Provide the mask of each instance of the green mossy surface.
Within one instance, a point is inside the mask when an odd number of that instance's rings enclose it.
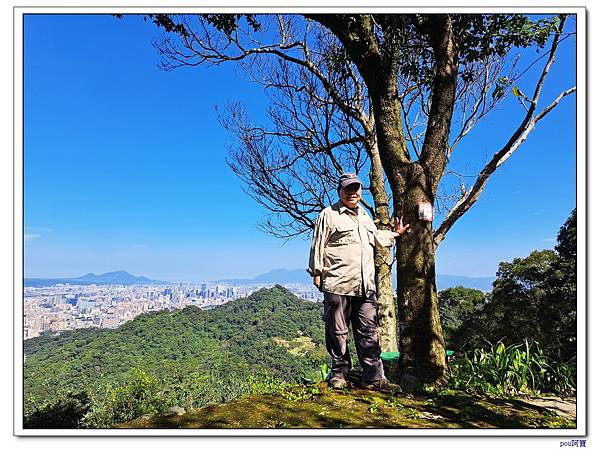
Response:
[[[283,428],[300,429],[324,429],[353,428],[358,429],[381,428],[470,428],[533,429],[576,428],[576,422],[546,409],[526,403],[521,400],[476,396],[456,391],[448,391],[427,397],[403,395],[395,397],[385,393],[355,388],[336,391],[329,389],[324,382],[313,386],[299,386],[287,391],[276,394],[247,396],[228,403],[212,405],[180,415],[146,415],[132,421],[121,424],[115,428],[201,428],[205,429],[226,428],[253,429]]]

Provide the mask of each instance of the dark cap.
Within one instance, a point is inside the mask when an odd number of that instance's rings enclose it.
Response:
[[[356,174],[352,173],[345,173],[339,178],[338,189],[336,190],[340,191],[343,188],[349,185],[359,183],[362,187],[362,184]]]

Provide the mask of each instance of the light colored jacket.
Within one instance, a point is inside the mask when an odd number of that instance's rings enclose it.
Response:
[[[307,272],[312,276],[321,275],[322,291],[341,295],[368,296],[376,292],[375,280],[374,249],[376,244],[387,247],[392,246],[395,240],[395,232],[377,229],[373,221],[365,210],[359,205],[356,214],[339,201],[333,205],[321,211],[315,225]]]

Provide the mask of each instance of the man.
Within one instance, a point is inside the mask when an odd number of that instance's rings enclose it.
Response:
[[[385,389],[399,389],[385,378],[380,355],[381,351],[379,342],[374,257],[374,245],[392,246],[395,240],[410,228],[395,217],[395,231],[378,230],[366,211],[359,204],[362,193],[362,185],[356,174],[346,173],[340,177],[338,187],[339,201],[321,212],[315,225],[308,270],[316,287],[324,293],[324,315],[327,350],[332,359],[330,386],[335,389],[344,388],[347,384],[351,361],[347,343],[348,326],[351,321],[359,361],[363,369],[361,383],[362,387]]]

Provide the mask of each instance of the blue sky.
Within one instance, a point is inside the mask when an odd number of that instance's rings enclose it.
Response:
[[[196,281],[220,278],[253,276],[274,268],[305,268],[310,242],[301,238],[285,243],[259,231],[255,224],[266,212],[241,190],[241,183],[225,163],[230,138],[217,122],[214,106],[240,100],[259,118],[266,105],[263,92],[230,65],[163,72],[156,68],[158,57],[150,42],[159,35],[155,26],[131,16],[120,21],[108,16],[29,15],[25,17],[24,38],[25,131],[24,135],[25,275],[29,277],[75,276],[121,269],[160,280]],[[525,143],[493,177],[477,204],[450,231],[437,253],[437,273],[473,276],[493,276],[500,262],[524,256],[534,249],[553,248],[557,231],[575,206],[575,95],[570,96],[539,124]],[[510,97],[497,112],[480,124],[455,153],[450,164],[473,174],[501,147],[522,116],[518,104]],[[544,89],[542,104],[548,103],[561,91],[575,84],[574,44],[572,38],[562,46]],[[541,68],[540,64],[522,80],[524,92]],[[536,54],[522,51],[524,59]]]

